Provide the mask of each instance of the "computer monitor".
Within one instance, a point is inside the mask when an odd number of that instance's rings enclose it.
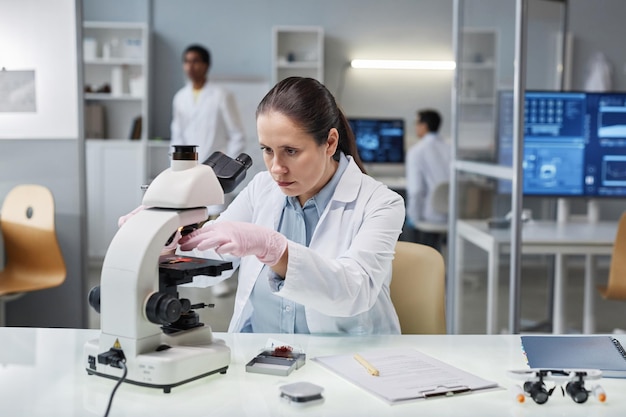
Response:
[[[360,158],[366,164],[403,164],[405,156],[404,147],[405,124],[403,119],[361,118],[349,118],[348,121],[354,133]]]
[[[626,157],[622,157],[626,152],[626,93],[600,93],[525,91],[523,160],[522,165],[524,195],[563,197],[605,197],[626,196]],[[498,160],[501,165],[512,166],[513,118],[513,92],[501,91],[498,97]],[[498,192],[511,193],[511,182],[500,180],[498,184]]]
[[[588,141],[585,148],[585,194],[589,196],[604,197],[626,197],[626,93],[619,93],[607,92],[605,93],[587,93],[588,122]]]

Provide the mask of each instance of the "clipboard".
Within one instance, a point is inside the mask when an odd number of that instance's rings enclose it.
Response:
[[[354,359],[353,355],[342,355],[317,357],[312,360],[390,404],[395,404],[408,401],[451,396],[479,391],[498,387],[497,382],[489,381],[436,359],[413,349],[389,349],[358,353],[379,371],[379,376],[373,376],[359,363]]]

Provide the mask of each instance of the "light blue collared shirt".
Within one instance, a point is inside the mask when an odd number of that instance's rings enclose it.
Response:
[[[268,279],[257,279],[249,300],[253,307],[252,317],[242,330],[244,332],[271,333],[309,333],[304,309],[302,305],[275,294],[283,285],[283,279],[273,272],[269,267],[265,266],[259,276],[268,277]],[[330,201],[341,178],[350,162],[342,152],[337,170],[329,182],[316,195],[305,202],[302,207],[297,197],[286,197],[279,225],[277,230],[290,240],[308,247],[321,215]]]

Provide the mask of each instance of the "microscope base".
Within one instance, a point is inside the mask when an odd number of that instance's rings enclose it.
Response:
[[[230,361],[230,349],[220,340],[214,340],[209,344],[204,345],[184,346],[178,345],[162,351],[156,351],[140,354],[133,358],[127,357],[125,362],[128,369],[128,374],[125,382],[140,386],[161,389],[166,393],[170,393],[172,388],[216,373],[226,374]],[[96,358],[101,351],[99,338],[86,342],[85,349],[88,364],[86,370],[88,374],[119,380],[122,374],[122,370],[117,368],[100,364],[93,364],[89,357]]]
[[[124,380],[124,382],[144,387],[160,389],[163,389],[163,392],[167,394],[171,393],[171,389],[184,384],[190,382],[209,376],[215,373],[226,374],[228,367],[225,368],[209,372],[205,374],[199,375],[187,380],[179,382],[174,384],[160,385],[146,383],[127,379]],[[88,368],[85,369],[89,375],[94,375],[111,379],[115,380],[119,380],[119,377],[105,374],[93,371]]]

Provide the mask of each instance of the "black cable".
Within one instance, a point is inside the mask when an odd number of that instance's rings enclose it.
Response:
[[[121,377],[116,384],[111,393],[110,396],[107,408],[105,412],[104,417],[107,417],[109,414],[113,399],[116,392],[119,387],[125,379],[127,375],[128,371],[128,369],[123,361],[119,361],[118,363],[119,367],[123,369],[123,373]]]

